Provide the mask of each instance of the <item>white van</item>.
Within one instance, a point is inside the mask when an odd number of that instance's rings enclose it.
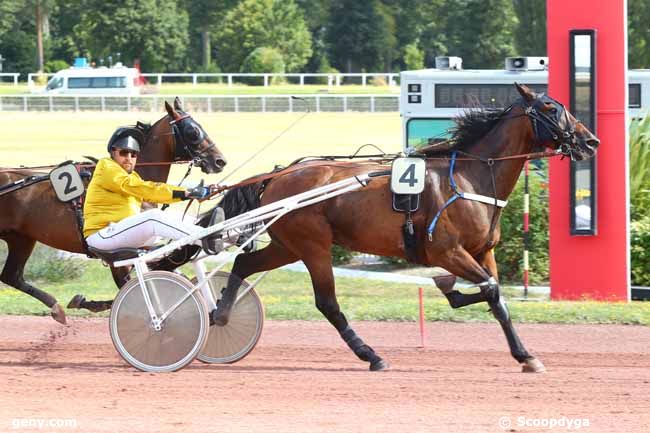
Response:
[[[119,63],[115,66],[110,68],[103,67],[95,68],[86,67],[80,68],[73,67],[59,71],[49,80],[44,93],[51,94],[63,94],[82,95],[86,94],[95,95],[138,95],[140,91],[139,81],[140,83],[139,71],[134,68],[126,68]]]

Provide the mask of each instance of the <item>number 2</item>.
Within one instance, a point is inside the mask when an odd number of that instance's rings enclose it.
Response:
[[[64,189],[64,194],[68,195],[69,194],[76,192],[78,188],[76,186],[72,186],[72,176],[70,173],[66,172],[61,172],[58,177],[59,180],[64,180],[62,179],[66,178],[66,185]]]

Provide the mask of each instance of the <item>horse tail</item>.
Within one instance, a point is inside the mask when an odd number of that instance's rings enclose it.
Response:
[[[220,207],[224,210],[225,218],[229,219],[249,211],[260,207],[261,199],[261,194],[263,190],[263,181],[255,184],[247,185],[233,189],[227,192],[224,197],[218,205]]]

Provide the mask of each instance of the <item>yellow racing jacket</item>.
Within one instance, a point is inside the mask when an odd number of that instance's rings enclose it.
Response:
[[[159,182],[145,181],[134,171],[129,174],[116,162],[110,158],[104,158],[99,161],[96,167],[91,181],[88,187],[84,207],[84,224],[83,233],[85,238],[91,235],[112,223],[117,222],[127,217],[140,213],[142,202],[146,201],[158,203],[170,203],[182,200],[173,191],[185,191],[185,189]]]

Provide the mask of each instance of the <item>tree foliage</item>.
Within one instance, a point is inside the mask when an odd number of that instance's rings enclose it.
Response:
[[[448,55],[459,56],[463,58],[463,67],[468,69],[487,68],[503,68],[505,57],[514,55],[514,32],[518,21],[513,9],[512,0],[448,0],[441,11],[446,23],[444,31],[446,38],[445,44]]]
[[[85,0],[85,5],[78,24],[74,26],[74,32],[77,39],[93,58],[103,58],[120,52],[122,59],[130,63],[139,58],[143,70],[172,71],[184,70],[186,52],[188,43],[188,13],[183,9],[177,7],[175,2],[148,0]]]
[[[648,23],[650,22],[650,5],[647,0],[628,0],[628,60],[629,68],[650,68],[650,27]]]
[[[233,9],[227,13],[215,37],[216,55],[219,63],[225,71],[239,71],[245,59],[254,49],[263,46],[276,49],[281,53],[288,72],[298,71],[306,64],[312,54],[311,39],[302,11],[293,0],[243,0]]]
[[[212,71],[237,72],[250,54],[261,46],[280,51],[287,71],[321,72],[336,69],[343,71],[399,71],[412,65],[433,67],[435,55],[453,55],[463,57],[465,68],[502,68],[504,57],[511,55],[546,55],[546,2],[542,0],[204,0],[182,0],[178,2],[155,0],[0,0],[0,53],[5,58],[4,71],[33,72],[36,68],[36,3],[44,10],[43,41],[45,61],[60,60],[71,63],[76,56],[87,56],[99,64],[99,60],[120,52],[125,63],[130,64],[138,57],[144,71]],[[629,66],[633,68],[650,68],[650,3],[646,0],[628,0]]]

